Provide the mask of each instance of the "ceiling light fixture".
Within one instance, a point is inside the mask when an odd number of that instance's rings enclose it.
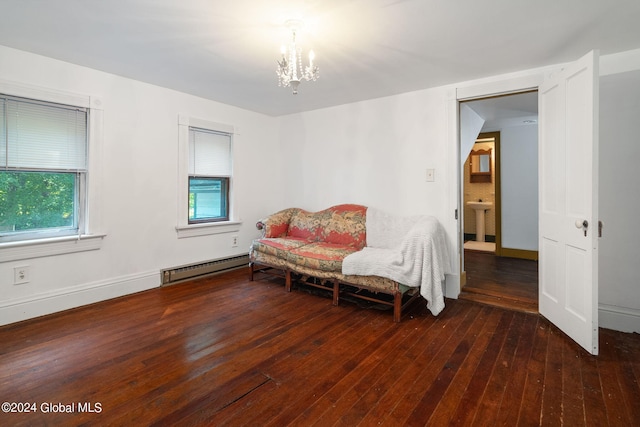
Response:
[[[276,70],[278,77],[278,83],[280,87],[287,87],[291,86],[294,95],[298,93],[298,87],[302,79],[309,81],[314,81],[318,79],[319,75],[319,67],[313,63],[315,56],[313,50],[309,51],[309,64],[303,68],[301,57],[301,50],[296,43],[296,32],[301,28],[301,22],[297,20],[288,20],[285,24],[292,32],[292,41],[288,47],[283,45],[281,49],[282,59],[278,61],[278,66]]]

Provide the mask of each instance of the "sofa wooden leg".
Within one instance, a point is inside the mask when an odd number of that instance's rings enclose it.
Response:
[[[398,323],[401,321],[402,307],[402,293],[398,292],[397,291],[394,295],[394,312],[393,316],[394,318],[394,322]]]
[[[334,279],[333,284],[333,304],[334,306],[338,306],[339,298],[339,283],[337,279]]]
[[[286,270],[285,275],[285,289],[287,292],[291,292],[292,283],[291,272],[290,270]]]
[[[251,261],[249,265],[250,267],[250,281],[254,281],[254,263],[252,262]]]

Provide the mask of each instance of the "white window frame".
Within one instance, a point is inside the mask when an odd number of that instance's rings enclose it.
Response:
[[[233,168],[233,154],[237,131],[233,126],[196,118],[185,115],[178,115],[178,140],[178,178],[177,223],[176,230],[178,238],[184,238],[225,233],[238,232],[241,224],[238,218],[235,200]],[[189,167],[189,131],[191,127],[231,134],[232,172],[229,182],[229,198],[228,202],[229,220],[192,224],[188,223],[188,204],[189,196],[188,191]]]
[[[88,109],[88,157],[86,177],[86,189],[84,201],[84,229],[79,230],[78,234],[69,236],[59,237],[32,238],[0,243],[0,262],[12,261],[100,249],[104,235],[101,231],[101,170],[99,162],[103,136],[103,112],[101,99],[95,96],[82,95],[45,88],[0,80],[0,92],[12,96],[81,107]]]

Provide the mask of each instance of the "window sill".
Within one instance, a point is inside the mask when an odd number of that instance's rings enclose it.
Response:
[[[238,221],[222,221],[224,222],[219,222],[203,224],[183,225],[176,227],[177,235],[178,238],[186,238],[207,235],[222,234],[224,233],[239,232],[242,222]]]
[[[0,243],[0,262],[14,261],[28,259],[86,251],[97,250],[101,248],[103,239],[106,235],[84,235],[80,236],[72,236],[14,242]]]

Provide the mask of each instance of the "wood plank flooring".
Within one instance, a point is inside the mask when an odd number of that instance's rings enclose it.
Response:
[[[538,313],[538,265],[537,261],[503,257],[498,257],[493,253],[465,250],[465,269],[467,277],[467,281],[459,298],[531,313]]]
[[[362,307],[348,301],[335,308],[330,299],[298,290],[286,294],[282,279],[249,281],[246,268],[203,279],[156,289],[0,328],[0,401],[35,404],[31,413],[0,413],[0,426],[85,425],[345,426],[502,425],[632,426],[640,421],[640,336],[601,329],[599,357],[589,355],[540,316],[459,300],[447,300],[445,310],[437,317],[431,316],[422,300],[412,306],[398,325],[392,321],[392,312]]]

